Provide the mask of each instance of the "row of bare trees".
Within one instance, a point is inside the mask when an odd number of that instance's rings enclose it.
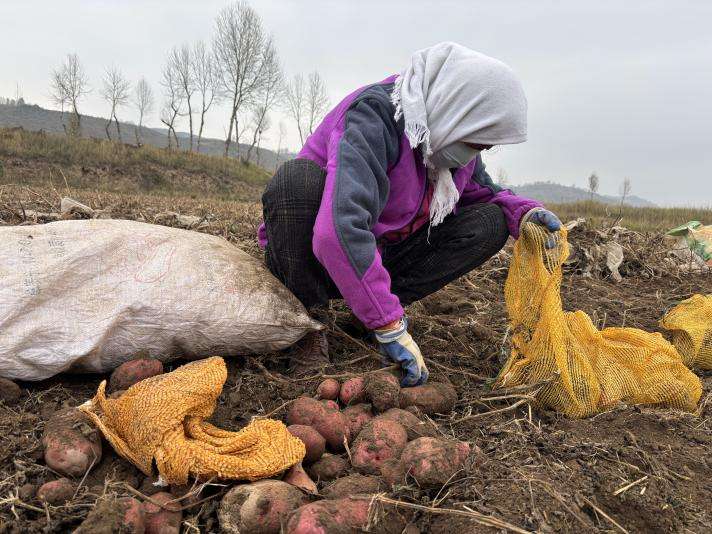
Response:
[[[289,83],[285,79],[273,38],[266,30],[259,15],[245,0],[228,5],[216,17],[213,37],[208,45],[203,41],[174,47],[168,54],[161,76],[162,100],[159,117],[166,128],[168,148],[180,148],[200,152],[208,112],[219,103],[227,114],[227,126],[225,130],[224,155],[229,156],[233,142],[237,156],[249,161],[255,152],[259,158],[260,147],[266,132],[272,128],[271,113],[279,109],[293,121],[302,144],[322,119],[329,107],[329,99],[324,81],[316,71],[305,77],[298,73]],[[104,75],[100,93],[108,105],[108,116],[105,129],[107,138],[111,140],[114,129],[118,140],[122,142],[121,124],[118,114],[131,105],[137,112],[136,144],[141,146],[144,121],[154,112],[156,98],[146,79],[142,78],[133,86],[117,67],[111,67]],[[52,98],[63,111],[67,108],[71,113],[69,134],[79,135],[81,126],[80,102],[90,91],[87,75],[76,54],[69,54],[65,62],[52,73]],[[188,146],[183,148],[176,130],[180,121],[188,122]],[[280,121],[277,142],[278,153],[286,135],[284,126]],[[240,145],[246,138],[248,147],[244,154],[240,153]]]

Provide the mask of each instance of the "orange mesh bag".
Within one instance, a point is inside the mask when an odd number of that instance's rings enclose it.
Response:
[[[228,374],[223,358],[214,357],[187,364],[169,373],[149,378],[132,386],[117,399],[105,398],[105,380],[101,383],[94,399],[81,407],[93,420],[117,452],[135,465],[146,475],[150,475],[154,459],[162,480],[172,484],[186,484],[190,475],[203,479],[212,478],[254,480],[278,474],[303,459],[305,452],[304,443],[289,433],[282,422],[266,419],[257,419],[238,432],[222,430],[204,421],[212,413]]]
[[[497,377],[495,388],[545,382],[537,397],[543,406],[573,417],[587,417],[620,402],[655,405],[693,411],[701,395],[701,383],[698,377],[686,368],[675,348],[658,333],[650,333],[630,328],[609,328],[599,331],[583,311],[563,312],[560,291],[563,264],[569,253],[566,230],[552,236],[539,226],[527,222],[516,245],[505,288],[505,296],[512,334],[512,354]],[[550,238],[556,241],[550,249],[545,245]]]
[[[681,355],[686,365],[691,368],[695,367],[707,370],[712,369],[712,295],[695,295],[682,302],[668,312],[660,322],[661,327],[671,332],[672,342]]]

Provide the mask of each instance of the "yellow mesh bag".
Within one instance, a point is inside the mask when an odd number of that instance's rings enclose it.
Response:
[[[681,355],[685,364],[690,368],[696,367],[708,370],[712,369],[712,295],[695,295],[682,302],[668,312],[660,322],[661,327],[668,330],[671,334],[673,344]]]
[[[254,480],[275,475],[302,460],[305,454],[305,446],[302,441],[290,434],[282,422],[267,419],[255,420],[238,432],[222,430],[204,421],[213,411],[227,376],[226,366],[222,358],[215,357],[189,363],[171,372],[144,380],[132,386],[117,399],[105,398],[105,380],[101,383],[93,400],[81,407],[93,420],[116,451],[147,475],[151,474],[153,460],[162,479],[172,484],[185,484],[190,475],[203,479],[210,478]]]
[[[544,406],[572,417],[585,417],[599,412],[619,402],[656,405],[694,411],[701,394],[701,383],[698,377],[685,367],[675,348],[658,333],[650,333],[630,328],[608,328],[598,331],[587,314],[581,311],[563,312],[560,291],[562,265],[569,253],[565,230],[553,236],[537,225],[526,223],[516,245],[505,288],[505,298],[511,326],[512,354],[497,377],[495,388],[550,381],[539,392],[538,399]],[[547,248],[546,244],[549,239],[556,241]]]

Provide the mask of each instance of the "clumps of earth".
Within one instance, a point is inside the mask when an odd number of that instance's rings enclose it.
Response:
[[[313,397],[303,395],[289,404],[285,418],[288,430],[306,445],[306,457],[276,479],[236,484],[223,495],[217,511],[221,531],[228,533],[257,533],[319,534],[360,532],[377,524],[379,532],[402,532],[413,517],[408,511],[377,500],[374,496],[411,484],[421,488],[439,488],[451,481],[463,468],[471,452],[469,443],[449,440],[428,417],[451,412],[457,399],[455,389],[449,384],[435,383],[409,388],[401,388],[395,376],[383,370],[350,378],[342,383],[330,378],[319,384]],[[36,489],[34,497],[40,504],[61,505],[71,500],[77,489],[77,482],[102,458],[102,438],[78,409],[70,408],[56,412],[47,423],[42,440],[45,463],[59,476]],[[198,496],[188,499],[173,487],[165,488],[150,484],[139,489],[147,499],[129,497],[100,499],[76,532],[87,534],[100,532],[155,533],[168,534],[180,532],[183,512]],[[113,396],[117,396],[136,382],[163,372],[160,362],[144,358],[127,362],[115,370],[109,381]]]

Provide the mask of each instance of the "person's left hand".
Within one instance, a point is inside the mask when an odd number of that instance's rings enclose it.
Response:
[[[551,233],[559,231],[562,225],[558,217],[552,212],[543,208],[534,208],[525,215],[522,222],[530,222],[544,227]]]

